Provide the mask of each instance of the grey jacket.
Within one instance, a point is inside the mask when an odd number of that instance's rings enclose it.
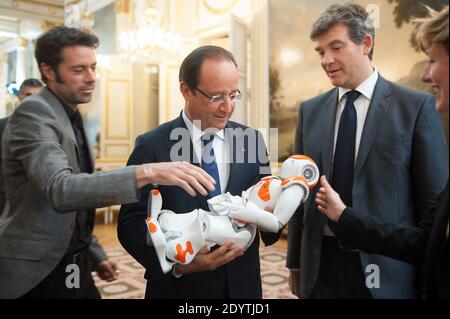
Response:
[[[41,92],[25,100],[16,110],[8,122],[2,141],[2,167],[6,196],[10,209],[0,217],[0,298],[17,298],[28,292],[47,276],[59,262],[67,250],[74,227],[76,210],[90,209],[117,204],[133,202],[137,200],[137,193],[135,177],[135,167],[91,174],[79,174],[78,148],[70,121],[63,107],[58,100],[51,92],[44,88]]]

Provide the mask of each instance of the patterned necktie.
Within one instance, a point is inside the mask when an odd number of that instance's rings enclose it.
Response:
[[[203,147],[202,150],[202,168],[216,181],[215,190],[208,193],[210,198],[221,194],[221,189],[219,173],[215,156],[213,146],[214,134],[206,134],[202,136]]]
[[[334,159],[332,183],[333,188],[340,196],[346,206],[352,206],[352,197],[353,175],[355,152],[355,146],[357,123],[357,116],[354,101],[362,94],[357,91],[350,91],[346,94],[347,98],[340,120],[335,152]],[[335,223],[329,221],[330,227],[335,234]]]

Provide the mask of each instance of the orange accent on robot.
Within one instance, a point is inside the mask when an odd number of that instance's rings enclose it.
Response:
[[[261,182],[263,184],[258,193],[258,195],[260,198],[262,200],[266,202],[270,201],[271,196],[270,191],[270,184],[272,180],[273,179],[269,179]]]
[[[149,227],[150,232],[152,233],[156,233],[157,231],[157,227],[152,221],[152,217],[148,217],[150,218],[147,218],[147,223]]]
[[[282,184],[280,185],[285,186],[290,183],[294,181],[303,181],[306,185],[307,183],[305,179],[299,176],[292,176],[294,177],[285,178],[282,183]]]
[[[290,158],[300,160],[307,160],[312,162],[315,163],[310,157],[303,155],[293,155],[288,158]]]
[[[177,254],[175,258],[181,262],[182,264],[186,263],[186,256],[188,253],[192,255],[194,254],[194,253],[191,241],[187,241],[186,246],[186,250],[183,250],[181,243],[176,246]]]

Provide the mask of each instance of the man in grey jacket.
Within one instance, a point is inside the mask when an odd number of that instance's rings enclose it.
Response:
[[[47,86],[41,92],[26,99],[16,110],[8,122],[2,141],[2,167],[9,210],[0,217],[0,298],[94,298],[99,297],[92,279],[88,255],[88,248],[91,242],[95,214],[93,209],[114,204],[130,203],[138,200],[138,190],[147,184],[178,185],[194,197],[197,192],[207,195],[206,189],[214,189],[213,179],[198,167],[185,163],[160,163],[139,165],[111,171],[93,173],[94,160],[91,153],[77,105],[90,102],[95,86],[95,51],[99,42],[96,36],[88,32],[66,27],[57,27],[42,35],[37,41],[35,54],[42,78]]]

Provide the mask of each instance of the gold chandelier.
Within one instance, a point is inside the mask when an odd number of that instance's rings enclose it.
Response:
[[[121,33],[119,38],[121,55],[127,60],[134,62],[142,62],[148,64],[158,64],[163,63],[177,56],[179,52],[181,44],[181,37],[177,34],[164,30],[161,26],[161,19],[159,17],[158,12],[152,0],[134,0],[132,10],[132,26],[130,31]]]

